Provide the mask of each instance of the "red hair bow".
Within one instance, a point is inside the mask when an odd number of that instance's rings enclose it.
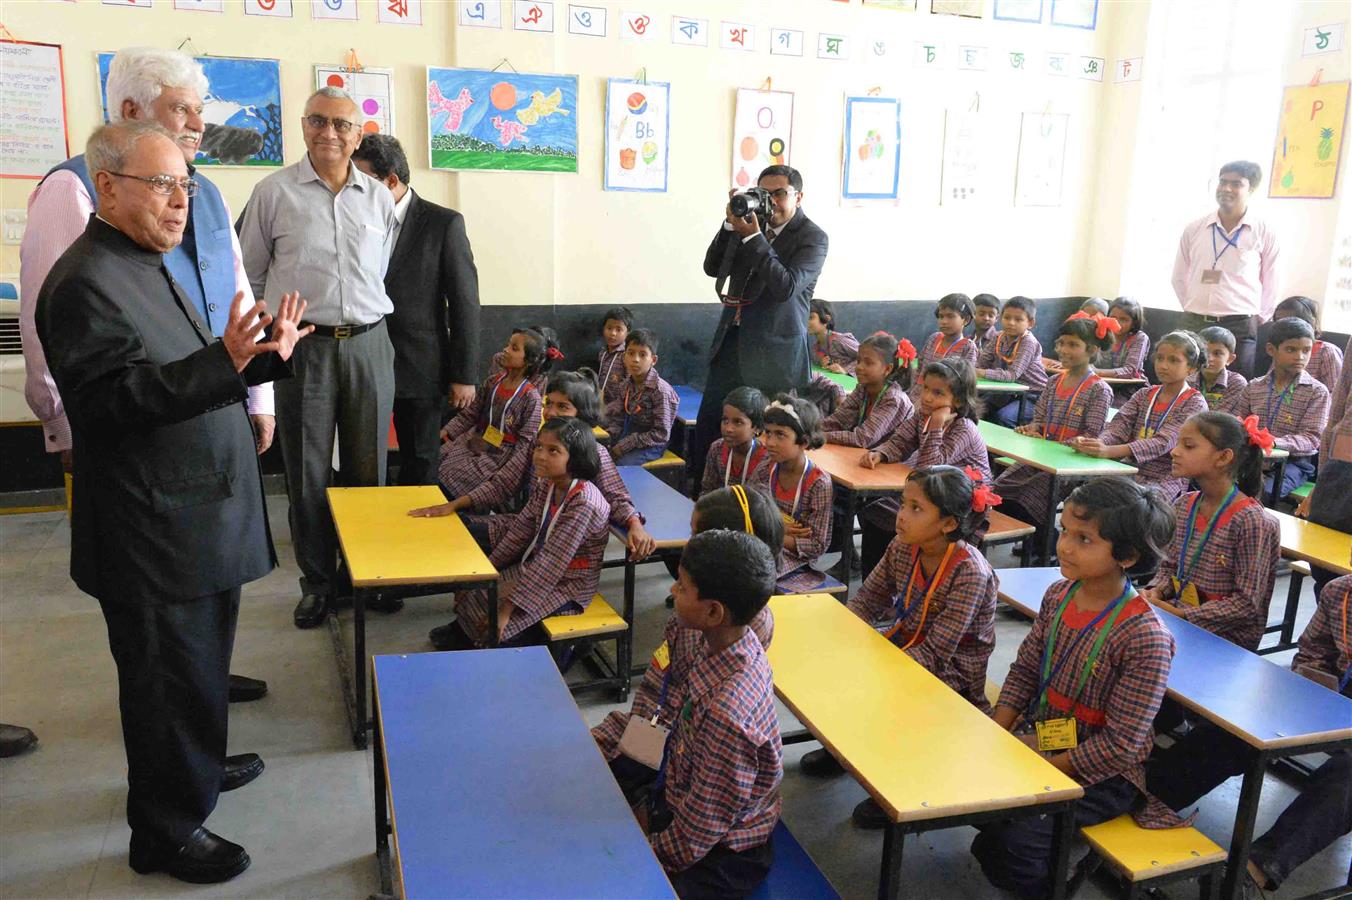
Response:
[[[563,353],[556,347],[549,347],[546,351],[546,356],[550,359],[556,361],[563,360],[565,357]]]
[[[915,359],[917,354],[914,346],[908,339],[902,338],[898,343],[896,358],[905,365],[909,366],[911,362]]]
[[[1121,329],[1120,323],[1111,317],[1100,313],[1089,314],[1081,310],[1068,317],[1066,321],[1081,319],[1092,321],[1095,325],[1097,339],[1103,340],[1109,334],[1119,334]]]
[[[1003,502],[1001,497],[990,487],[982,483],[983,475],[972,467],[968,466],[962,470],[973,481],[974,485],[972,501],[972,508],[974,512],[983,513],[989,509],[999,505]]]
[[[1258,418],[1256,414],[1247,416],[1242,422],[1248,435],[1248,443],[1259,446],[1264,451],[1270,451],[1275,444],[1275,438],[1268,430],[1258,425]]]

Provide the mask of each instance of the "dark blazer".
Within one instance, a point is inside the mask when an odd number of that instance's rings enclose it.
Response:
[[[88,227],[53,266],[36,301],[36,329],[65,405],[73,436],[75,487],[73,493],[71,575],[81,589],[105,602],[139,605],[151,600],[184,600],[238,587],[271,571],[276,561],[266,515],[254,438],[244,405],[247,386],[289,374],[289,365],[272,353],[255,358],[240,376],[226,350],[165,270],[162,255],[144,249],[110,225],[92,216]]]
[[[810,373],[810,353],[807,323],[816,282],[827,257],[828,241],[826,233],[813,223],[800,208],[772,245],[761,235],[737,247],[731,274],[725,289],[730,294],[756,301],[741,309],[741,327],[730,329],[737,311],[725,307],[711,345],[710,358],[716,355],[729,335],[736,335],[740,373],[745,382],[769,393],[806,388]],[[729,242],[743,240],[736,232],[721,228],[706,252],[704,270],[711,277],[716,277]]]
[[[410,189],[412,197],[388,264],[385,285],[395,310],[386,320],[395,353],[396,396],[401,398],[445,395],[450,383],[478,385],[477,344],[479,325],[479,301],[477,273],[462,214],[423,199]]]

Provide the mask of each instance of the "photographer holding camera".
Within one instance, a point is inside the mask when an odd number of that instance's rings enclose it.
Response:
[[[717,279],[716,290],[724,307],[711,347],[710,367],[687,464],[696,484],[704,467],[707,448],[719,434],[724,396],[735,388],[749,384],[771,397],[780,391],[806,390],[810,373],[809,339],[807,329],[810,301],[828,251],[828,236],[801,211],[802,174],[787,165],[772,165],[761,172],[756,186],[743,193],[731,192],[722,227],[708,248],[703,266],[706,274]]]

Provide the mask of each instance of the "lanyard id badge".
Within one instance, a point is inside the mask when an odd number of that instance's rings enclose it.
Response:
[[[654,655],[654,659],[665,671],[656,708],[650,720],[631,714],[617,746],[618,751],[625,756],[656,771],[663,769],[664,753],[672,730],[659,724],[659,719],[667,697],[672,675],[671,671],[668,646],[665,640]]]
[[[489,394],[489,421],[483,433],[483,439],[486,443],[495,448],[500,448],[505,440],[505,423],[510,407],[529,382],[524,378],[510,398],[504,403],[499,419],[499,424],[496,428],[492,423],[492,398],[496,392],[497,388],[506,379],[505,374]]]
[[[1039,752],[1047,752],[1072,749],[1077,746],[1076,721],[1073,717],[1065,717],[1036,722],[1036,729]]]

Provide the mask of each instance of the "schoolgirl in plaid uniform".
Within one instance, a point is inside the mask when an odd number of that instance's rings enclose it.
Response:
[[[522,329],[516,329],[515,331],[537,335],[542,339],[543,349],[548,363],[528,375],[530,381],[543,396],[545,391],[550,367],[564,360],[564,355],[559,348],[557,332],[551,327],[541,324],[534,324]],[[506,351],[499,351],[490,358],[488,378],[492,379],[502,373],[506,367]]]
[[[811,303],[808,327],[815,366],[855,376],[859,342],[852,333],[836,331],[834,313],[830,302],[815,298]]]
[[[762,477],[760,470],[770,465],[768,450],[759,436],[763,426],[763,414],[767,402],[763,394],[755,388],[745,386],[733,390],[724,399],[720,438],[710,445],[701,484],[700,495],[735,484],[757,484]]]
[[[1118,459],[1137,468],[1136,482],[1154,487],[1168,503],[1186,489],[1186,480],[1172,476],[1172,464],[1169,456],[1183,423],[1193,415],[1206,409],[1206,402],[1199,391],[1186,385],[1186,380],[1197,368],[1203,351],[1199,338],[1184,332],[1172,332],[1162,337],[1156,349],[1156,372],[1162,384],[1139,389],[1097,438],[1090,435],[1082,435],[1074,439],[1074,447],[1081,452],[1101,458]]]
[[[902,382],[909,370],[904,367],[915,353],[908,341],[900,342],[885,332],[878,332],[865,339],[859,346],[856,370],[858,385],[822,424],[826,442],[851,447],[874,447],[890,435],[897,421],[910,415],[912,407]]]
[[[1152,565],[1169,535],[1172,514],[1157,493],[1120,476],[1108,476],[1082,484],[1066,501],[1058,552],[1063,577],[1048,588],[1039,612],[1005,679],[993,718],[1085,788],[1074,810],[1075,827],[1096,824],[1129,812],[1144,827],[1173,827],[1182,821],[1147,793],[1143,764],[1153,747],[1153,722],[1165,694],[1174,648],[1173,638],[1150,605],[1137,595],[1125,571],[1134,564]],[[982,824],[971,848],[991,884],[1026,896],[1043,896],[1051,875],[1052,819],[1044,817]]]
[[[1148,600],[1248,650],[1256,650],[1266,628],[1280,550],[1280,531],[1277,521],[1267,513],[1256,496],[1261,490],[1263,447],[1271,443],[1271,436],[1257,426],[1255,416],[1243,423],[1226,413],[1207,411],[1192,417],[1183,427],[1171,455],[1175,474],[1195,481],[1202,489],[1183,494],[1174,503],[1176,523],[1173,538],[1145,595]]]
[[[975,368],[979,351],[977,339],[964,336],[965,328],[973,322],[974,311],[971,301],[965,294],[955,293],[943,296],[936,305],[935,316],[938,330],[929,336],[919,353],[915,365],[915,372],[923,372],[929,363],[941,359],[961,359]],[[909,391],[912,404],[919,402],[921,379],[915,378],[912,383]]]
[[[1095,365],[1093,370],[1102,377],[1121,378],[1145,378],[1145,362],[1149,354],[1150,340],[1145,331],[1145,318],[1144,311],[1139,303],[1126,297],[1118,297],[1110,305],[1109,316],[1117,322],[1119,330],[1112,348],[1100,355],[1101,365]]]
[[[755,485],[777,503],[786,526],[785,545],[779,558],[776,594],[804,593],[821,586],[825,576],[812,565],[829,548],[832,523],[832,477],[806,457],[806,450],[822,446],[823,440],[818,412],[814,405],[803,399],[781,394],[767,406],[764,416],[767,446],[773,463],[762,470],[764,478]]]

